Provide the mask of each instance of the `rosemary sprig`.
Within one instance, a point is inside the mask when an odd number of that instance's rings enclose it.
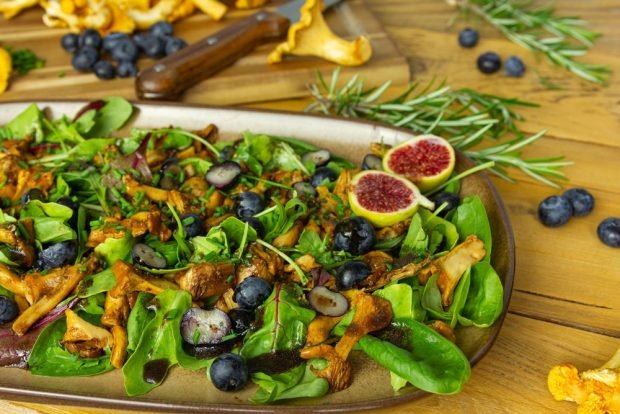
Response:
[[[597,83],[606,83],[611,69],[607,66],[578,62],[575,58],[586,54],[595,41],[602,34],[585,28],[588,23],[578,17],[572,16],[557,16],[554,9],[550,7],[533,9],[528,7],[532,2],[528,0],[460,0],[455,3],[467,14],[471,13],[478,16],[496,28],[510,40],[532,51],[542,53],[553,63],[570,71],[583,79]]]
[[[305,111],[372,120],[409,129],[420,134],[432,133],[444,137],[457,149],[462,151],[478,164],[495,163],[490,170],[501,178],[514,182],[509,173],[509,168],[518,169],[539,181],[557,188],[556,180],[567,180],[560,168],[573,164],[560,157],[537,159],[524,159],[520,151],[542,137],[546,131],[528,137],[516,123],[524,118],[515,111],[519,107],[537,107],[534,103],[487,94],[482,94],[470,89],[452,89],[444,83],[432,81],[424,86],[418,82],[412,84],[399,96],[393,99],[381,99],[390,85],[389,81],[379,87],[366,89],[363,80],[357,75],[353,76],[343,88],[337,88],[340,70],[336,69],[329,83],[318,73],[318,83],[308,86],[314,100]],[[474,147],[486,140],[495,141],[495,144],[479,149]],[[500,143],[499,139],[511,139]]]

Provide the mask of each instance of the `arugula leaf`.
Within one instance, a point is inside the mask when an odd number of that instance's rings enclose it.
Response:
[[[211,228],[206,236],[197,236],[190,239],[190,242],[193,248],[193,253],[190,259],[191,262],[202,262],[200,261],[213,262],[218,261],[222,258],[226,258],[230,257],[230,252],[228,244],[228,240],[225,231],[219,226]]]
[[[273,156],[274,146],[273,142],[270,136],[262,134],[257,135],[247,131],[243,133],[243,138],[244,142],[248,147],[249,154],[264,166],[270,162]]]
[[[286,143],[280,142],[276,144],[270,163],[267,168],[271,170],[277,169],[285,171],[293,171],[298,170],[309,176],[311,175],[307,168],[303,163],[300,156]]]
[[[53,202],[45,203],[38,200],[31,200],[24,206],[20,212],[20,219],[30,218],[34,221],[35,239],[41,243],[55,243],[75,239],[77,236],[74,230],[65,222],[73,216],[73,209]]]
[[[225,233],[228,241],[233,241],[239,246],[244,238],[244,236],[246,225],[247,224],[235,217],[229,217],[223,221],[220,226]],[[253,227],[249,227],[246,239],[247,242],[251,242],[257,240],[257,235],[256,231]]]
[[[131,250],[135,244],[135,240],[128,231],[123,238],[116,239],[114,238],[108,238],[102,243],[95,247],[95,252],[100,256],[104,258],[108,266],[112,266],[117,260],[127,260],[130,256]]]
[[[56,179],[54,188],[50,191],[48,195],[48,200],[55,203],[58,199],[69,196],[71,192],[71,188],[67,183],[61,176],[57,176]]]
[[[486,254],[482,262],[490,262],[491,258],[492,241],[490,224],[488,218],[485,208],[480,198],[474,195],[465,198],[461,203],[454,211],[452,218],[452,222],[456,227],[460,237],[460,241],[464,240],[469,235],[474,234],[484,242],[486,250]]]
[[[44,136],[42,124],[43,115],[39,108],[33,103],[9,122],[4,127],[0,128],[0,139],[22,139],[29,136],[33,136],[35,143],[40,143],[44,140]]]
[[[174,130],[167,132],[165,137],[162,143],[162,147],[167,150],[172,149],[180,150],[188,147],[193,144],[193,139],[185,134],[181,134],[175,133]]]
[[[80,298],[85,298],[105,292],[109,291],[116,283],[116,278],[110,267],[98,273],[88,275],[79,283],[77,290],[77,296]]]
[[[180,332],[180,325],[183,315],[192,305],[191,295],[187,292],[182,290],[166,290],[154,298],[158,306],[153,318],[146,323],[134,351],[128,359],[122,369],[127,395],[132,396],[145,394],[162,383],[170,367],[178,364],[185,368],[192,369],[197,369],[205,367],[209,364],[209,360],[200,360],[185,354],[182,348],[182,340]],[[155,383],[145,381],[143,374],[146,366],[154,361],[166,365],[166,373]],[[132,338],[137,330],[141,321],[136,321],[136,330],[132,324]],[[134,319],[139,319],[137,314]],[[143,298],[142,307],[145,303]]]
[[[59,377],[70,376],[88,376],[100,374],[114,369],[110,362],[109,353],[108,349],[104,355],[94,358],[81,358],[79,355],[71,353],[62,346],[61,342],[66,330],[66,318],[63,316],[42,330],[35,343],[31,353],[28,359],[28,365],[30,370],[33,375],[39,375]],[[97,325],[101,315],[94,315],[84,312],[79,312],[79,316],[89,322]]]
[[[295,284],[289,284],[285,285],[277,284],[269,298],[265,302],[262,308],[262,326],[256,331],[251,333],[245,337],[244,343],[240,351],[240,355],[248,359],[267,353],[283,350],[292,350],[304,346],[307,330],[307,326],[315,317],[314,311],[300,305],[300,300],[303,296],[303,292],[300,286]]]
[[[325,379],[317,377],[312,371],[309,363],[302,364],[288,371],[270,376],[264,373],[256,373],[252,375],[252,381],[258,385],[259,389],[249,401],[259,404],[266,404],[271,402],[304,397],[319,397],[325,395],[329,389],[329,384]]]
[[[126,100],[120,97],[109,97],[104,99],[106,103],[102,108],[96,111],[95,123],[85,136],[90,137],[108,137],[111,133],[120,129],[129,119],[133,113],[133,106]]]

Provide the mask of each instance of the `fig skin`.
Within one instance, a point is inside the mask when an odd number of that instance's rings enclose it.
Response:
[[[450,176],[454,170],[456,159],[454,150],[448,141],[440,137],[433,135],[421,135],[400,144],[390,149],[383,158],[383,169],[388,172],[405,177],[414,183],[419,189],[423,193],[429,192],[445,182]],[[393,170],[390,166],[390,161],[392,156],[400,151],[410,146],[413,152],[416,146],[422,142],[426,142],[444,147],[448,152],[449,158],[448,165],[436,174],[427,176],[417,176],[404,172]]]

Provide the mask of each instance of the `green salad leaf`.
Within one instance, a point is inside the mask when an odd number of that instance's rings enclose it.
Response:
[[[454,211],[452,218],[452,222],[456,227],[459,234],[459,241],[463,241],[468,235],[474,234],[484,242],[486,250],[486,255],[483,261],[488,262],[491,260],[492,244],[491,228],[485,208],[480,198],[474,195],[464,198],[461,203]]]
[[[34,221],[35,239],[41,243],[54,243],[76,239],[77,236],[74,230],[66,223],[72,216],[73,212],[70,208],[53,202],[45,203],[39,200],[31,200],[24,206],[20,212],[20,219],[25,219],[30,218]]]
[[[249,401],[259,404],[265,404],[290,399],[309,397],[320,397],[326,394],[329,389],[329,383],[325,379],[317,377],[312,371],[309,363],[305,363],[291,369],[283,373],[269,375],[259,372],[252,375],[252,381],[258,385],[259,389]]]
[[[502,312],[503,308],[503,286],[499,277],[496,272],[490,264],[486,262],[481,262],[472,266],[471,271],[471,278],[468,296],[465,303],[458,321],[464,325],[473,325],[479,327],[486,327],[490,326],[498,319]]]
[[[43,115],[37,105],[33,103],[3,127],[0,130],[0,139],[23,139],[29,136],[33,136],[35,143],[41,143],[44,139],[44,135],[42,123]]]
[[[96,111],[96,116],[94,119],[94,123],[85,135],[89,137],[107,137],[112,133],[120,129],[129,119],[133,113],[133,105],[123,98],[112,96],[104,99],[105,105],[100,109]]]

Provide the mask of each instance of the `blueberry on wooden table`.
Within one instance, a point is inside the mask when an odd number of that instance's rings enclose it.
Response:
[[[187,46],[187,43],[182,39],[175,37],[171,37],[165,40],[165,55],[167,56],[175,53],[181,50]]]
[[[93,65],[93,70],[95,74],[99,79],[106,80],[110,80],[115,78],[116,74],[116,70],[110,61],[101,60],[97,62]]]
[[[584,216],[588,214],[593,210],[595,203],[594,196],[586,190],[582,188],[572,188],[563,193],[563,197],[567,199],[570,203],[573,209],[573,216]]]
[[[272,287],[270,283],[263,279],[251,276],[242,281],[234,290],[233,299],[240,307],[251,310],[255,309],[263,303],[268,298],[272,291]]]
[[[138,47],[135,42],[128,38],[119,40],[110,51],[110,53],[113,59],[118,62],[135,62],[138,58],[139,52]]]
[[[620,218],[616,217],[609,217],[602,221],[599,225],[597,229],[597,233],[600,240],[606,245],[611,247],[620,248]]]
[[[112,32],[105,36],[102,40],[102,46],[105,51],[111,52],[118,43],[122,41],[132,40],[126,33],[118,32]]]
[[[18,308],[15,302],[12,298],[2,295],[0,295],[0,324],[2,324],[13,321],[17,317],[19,313]]]
[[[244,387],[248,380],[249,376],[247,364],[241,356],[230,353],[226,353],[217,357],[212,364],[209,370],[209,376],[214,386],[221,391],[235,391]]]
[[[507,76],[514,77],[520,77],[524,75],[525,69],[525,65],[519,57],[515,56],[510,56],[506,61],[504,67],[505,72]]]
[[[458,40],[461,47],[468,48],[472,48],[476,46],[479,40],[479,33],[475,30],[470,28],[466,28],[459,33]]]
[[[70,53],[74,53],[78,50],[79,46],[79,39],[78,35],[73,33],[71,33],[64,35],[61,39],[61,47],[66,51]]]
[[[99,51],[93,47],[89,46],[86,46],[81,48],[73,55],[72,60],[72,65],[75,69],[79,71],[86,72],[91,71],[96,62],[99,60]]]
[[[96,49],[100,48],[102,43],[102,39],[98,31],[93,29],[85,29],[79,36],[79,47],[84,47],[88,46]]]
[[[154,36],[162,38],[166,38],[172,36],[174,30],[172,24],[166,21],[160,21],[153,24],[149,29],[150,33]]]
[[[501,67],[501,58],[496,53],[492,52],[485,52],[478,57],[477,62],[477,66],[479,70],[483,73],[487,74],[491,74],[497,72]]]
[[[124,61],[119,63],[116,70],[117,71],[117,75],[122,78],[127,78],[134,77],[137,75],[138,71],[134,63],[128,61]]]
[[[165,56],[165,40],[156,36],[147,34],[139,41],[141,42],[139,45],[142,50],[144,54],[150,58],[157,59]]]
[[[567,223],[573,214],[573,209],[571,204],[566,197],[554,195],[546,198],[539,204],[538,211],[538,216],[542,224],[549,227],[556,227]]]

